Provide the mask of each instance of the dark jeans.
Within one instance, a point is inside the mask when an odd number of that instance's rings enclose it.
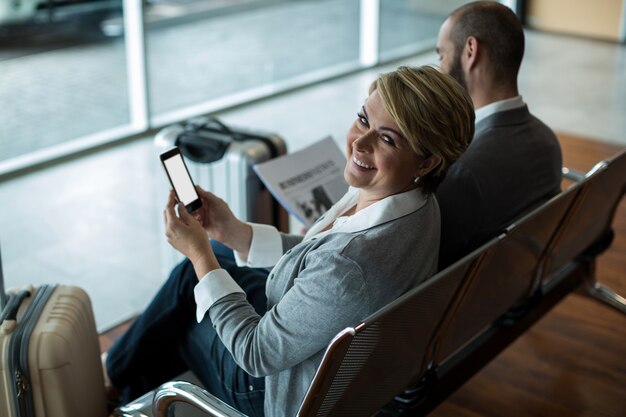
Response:
[[[209,392],[249,416],[263,416],[264,378],[255,378],[243,371],[236,363],[217,335],[207,313],[201,323],[196,323],[196,306],[193,290],[198,281],[193,266],[186,260],[173,269],[169,278],[146,309],[109,351],[106,365],[112,383],[122,391],[122,401],[126,403],[172,379],[189,369],[195,373]],[[246,293],[248,300],[260,316],[266,312],[265,284],[268,272],[262,269],[240,268],[235,263],[232,251],[221,244],[212,242],[213,248],[222,268],[226,269]]]

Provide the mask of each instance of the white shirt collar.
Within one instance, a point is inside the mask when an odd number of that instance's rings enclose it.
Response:
[[[519,95],[514,97],[494,102],[475,110],[475,124],[489,116],[498,112],[519,108],[524,106],[525,104],[522,98],[523,97]]]
[[[342,232],[351,233],[361,231],[401,217],[417,210],[425,204],[428,198],[420,188],[387,197],[365,208],[350,216],[340,216],[357,203],[359,192],[358,188],[350,187],[347,193],[321,217],[309,230],[304,237],[305,242],[314,236],[320,237],[329,233]],[[334,225],[328,230],[318,233],[332,223]]]

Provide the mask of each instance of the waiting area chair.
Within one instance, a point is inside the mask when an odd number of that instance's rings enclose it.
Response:
[[[516,221],[497,237],[361,322],[340,332],[330,343],[301,405],[297,416],[398,416],[423,415],[429,412],[490,361],[566,296],[583,285],[595,296],[626,313],[624,299],[595,280],[595,258],[611,244],[611,224],[626,187],[626,150],[612,158],[600,163],[569,188]],[[160,387],[152,397],[154,415],[160,417],[171,416],[174,403],[190,404],[210,416],[244,416],[197,386],[183,382],[170,382]],[[131,405],[116,410],[119,416],[137,416],[152,415]]]
[[[375,414],[399,392],[414,381],[420,380],[428,369],[434,335],[468,273],[480,259],[482,252],[470,256],[400,297],[362,322],[339,333],[330,343],[301,405],[297,416],[366,416]],[[175,382],[163,385],[154,395],[153,409],[155,416],[168,416],[167,410],[176,402],[183,402],[200,408],[210,416],[241,416],[240,412],[225,415],[223,410],[230,408],[211,395],[186,382]],[[139,416],[148,415],[149,410],[139,410],[135,403],[117,410],[117,416]]]
[[[506,230],[498,239],[498,243],[486,251],[484,260],[469,279],[465,280],[462,296],[456,301],[455,305],[442,329],[435,360],[438,365],[444,364],[454,353],[479,335],[490,326],[506,324],[506,319],[514,319],[516,315],[523,314],[527,309],[532,308],[537,296],[538,266],[563,218],[579,194],[581,187],[575,187],[560,194],[511,225]]]
[[[595,268],[595,258],[610,246],[614,236],[612,225],[616,210],[626,192],[626,150],[611,158],[598,163],[587,173],[583,177],[579,175],[573,178],[579,181],[573,187],[582,187],[581,197],[576,200],[575,205],[569,212],[558,231],[541,266],[542,284],[545,290],[555,283],[551,282],[561,269],[571,267],[572,260],[581,257],[587,257],[589,268]],[[597,280],[594,271],[590,271],[585,287],[589,295],[613,307],[626,314],[626,299]]]

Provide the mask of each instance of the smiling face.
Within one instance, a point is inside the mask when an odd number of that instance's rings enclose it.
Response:
[[[348,184],[361,190],[360,199],[372,203],[391,195],[407,191],[417,186],[414,180],[420,165],[420,160],[401,133],[396,123],[384,107],[383,102],[376,89],[368,98],[358,114],[347,135],[347,154],[348,158],[344,173],[344,177]]]

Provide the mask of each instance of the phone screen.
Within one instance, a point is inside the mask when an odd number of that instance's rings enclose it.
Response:
[[[198,203],[201,204],[197,193],[183,160],[182,155],[178,152],[168,152],[162,160],[170,180],[172,187],[173,187],[180,202],[184,204],[188,211],[192,211],[199,207]]]

